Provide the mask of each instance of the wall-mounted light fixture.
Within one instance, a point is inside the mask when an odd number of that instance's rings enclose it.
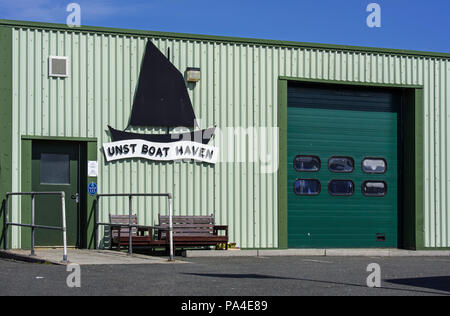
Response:
[[[201,72],[200,68],[193,68],[189,67],[191,68],[187,68],[186,73],[186,80],[189,82],[196,82],[200,81],[201,77]]]

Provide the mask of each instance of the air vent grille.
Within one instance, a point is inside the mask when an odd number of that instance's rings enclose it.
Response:
[[[68,57],[54,56],[50,56],[49,59],[49,76],[54,77],[68,77],[69,73],[68,72]]]

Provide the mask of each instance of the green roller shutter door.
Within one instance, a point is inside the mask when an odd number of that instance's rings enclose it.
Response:
[[[288,244],[289,248],[324,248],[397,247],[398,233],[398,200],[399,185],[398,180],[399,160],[399,111],[402,97],[395,90],[387,90],[338,86],[306,85],[291,85],[289,89],[288,102]],[[320,170],[316,172],[295,171],[294,160],[297,155],[312,156],[319,157],[321,162]],[[319,195],[297,195],[293,187],[298,179],[314,179],[320,181],[321,189]],[[354,170],[350,173],[334,173],[329,170],[329,159],[333,157],[348,157],[354,159]],[[387,162],[387,170],[383,175],[363,172],[362,162],[365,158],[380,158]],[[346,180],[349,185],[353,184],[354,193],[350,196],[332,196],[329,191],[329,183],[334,180]],[[363,185],[366,181],[374,181],[377,187],[382,184],[388,187],[384,197],[364,196]],[[302,186],[304,193],[313,193],[315,182],[310,181],[309,191]]]

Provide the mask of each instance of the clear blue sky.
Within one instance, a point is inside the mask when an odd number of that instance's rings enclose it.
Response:
[[[75,2],[81,5],[81,25],[102,26],[146,30],[256,38],[321,43],[393,48],[450,53],[450,0],[444,0],[288,0],[143,0],[74,0],[70,1],[52,0],[0,0],[0,18],[5,19],[65,23],[68,13],[65,9],[70,2]],[[366,10],[367,4],[377,2],[382,7],[381,15],[382,27],[373,29],[366,26],[366,19],[369,14]]]

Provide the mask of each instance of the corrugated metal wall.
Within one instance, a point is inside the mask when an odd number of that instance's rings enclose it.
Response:
[[[356,52],[277,47],[229,42],[151,38],[164,54],[170,46],[173,64],[183,72],[188,67],[201,67],[203,79],[195,86],[189,85],[188,90],[201,127],[277,127],[277,81],[280,76],[362,82],[425,85],[425,166],[425,227],[426,245],[430,247],[450,247],[450,179],[449,128],[450,112],[446,109],[450,102],[450,61],[444,59],[415,57]],[[13,34],[13,191],[21,191],[20,165],[21,157],[20,139],[22,135],[79,137],[97,137],[100,144],[111,141],[105,130],[108,124],[119,129],[127,125],[141,62],[147,38],[72,31],[56,31],[22,28],[15,28]],[[100,173],[98,180],[101,193],[140,192],[173,192],[175,200],[174,207],[176,214],[215,214],[218,223],[230,225],[231,240],[243,247],[269,248],[278,246],[277,187],[277,173],[260,173],[263,162],[222,162],[214,166],[196,163],[153,163],[138,161],[104,164],[103,155],[99,154]],[[139,211],[140,223],[155,224],[157,214],[167,212],[164,200],[149,201],[141,199],[135,206]],[[48,77],[48,59],[49,55],[63,55],[70,57],[70,77],[65,79],[52,79]],[[107,220],[108,212],[126,213],[127,209],[126,201],[118,200],[103,203],[103,220]],[[241,142],[232,148],[220,148],[222,155],[236,155],[236,147],[247,148]],[[226,143],[233,137],[225,133],[213,141],[217,145]],[[14,228],[13,247],[20,247],[19,228]],[[278,147],[276,139],[268,144],[275,154]],[[150,129],[145,132],[164,132]]]

